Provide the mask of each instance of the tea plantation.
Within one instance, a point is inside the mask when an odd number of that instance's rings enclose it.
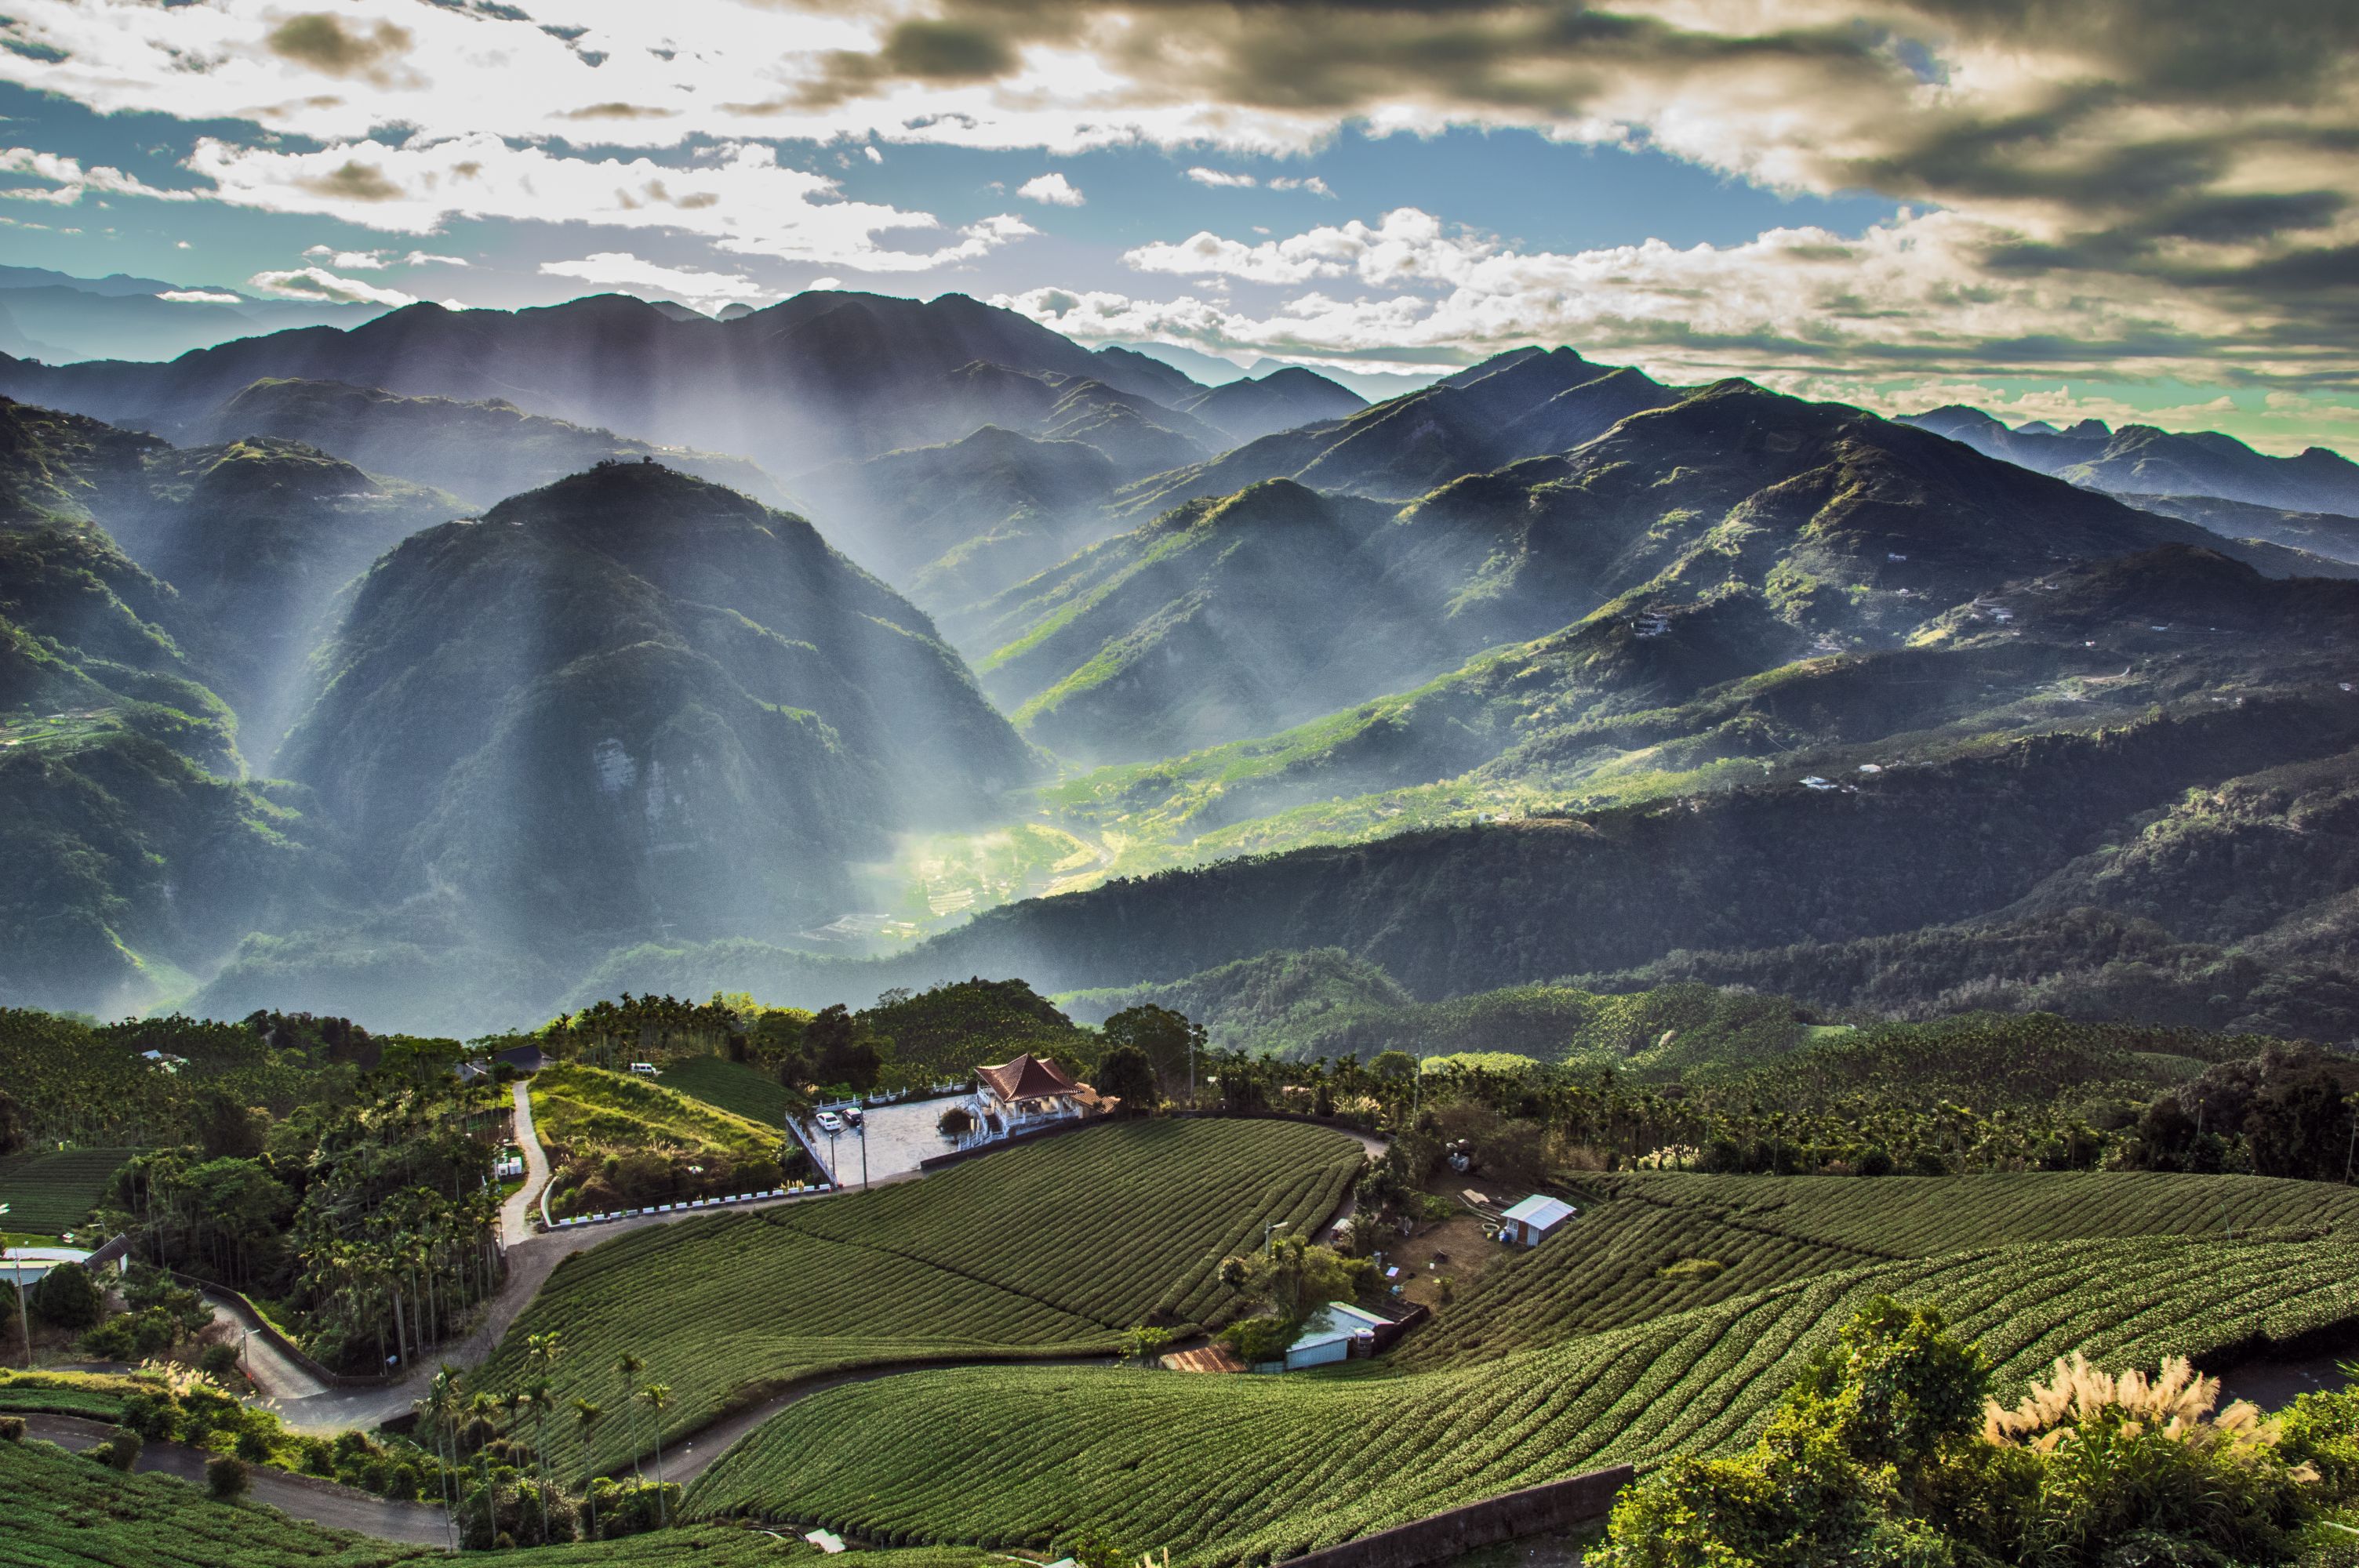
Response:
[[[438,1549],[390,1542],[295,1519],[263,1505],[215,1501],[196,1487],[163,1474],[123,1475],[46,1443],[0,1443],[0,1568],[378,1568],[442,1557]],[[469,1561],[502,1568],[668,1568],[688,1560],[703,1568],[754,1568],[820,1563],[822,1553],[798,1539],[756,1530],[721,1525],[533,1550],[470,1554]],[[835,1568],[982,1568],[984,1553],[961,1548],[849,1553],[826,1560]]]
[[[495,1390],[524,1383],[528,1336],[556,1331],[563,1351],[549,1374],[561,1402],[579,1396],[619,1405],[615,1363],[627,1350],[647,1362],[643,1379],[671,1389],[666,1434],[686,1433],[800,1379],[846,1368],[935,1360],[1024,1359],[1110,1353],[1121,1330],[1153,1317],[1180,1328],[1219,1322],[1235,1304],[1215,1276],[1220,1259],[1257,1243],[1270,1220],[1307,1228],[1334,1213],[1363,1162],[1358,1144],[1333,1130],[1294,1123],[1159,1120],[1106,1125],[999,1152],[912,1183],[758,1214],[734,1215],[633,1233],[567,1260],[513,1326],[475,1385]],[[635,1448],[626,1422],[606,1422],[588,1454],[571,1433],[551,1433],[552,1457],[572,1474],[628,1463]]]
[[[1940,1301],[1962,1333],[1981,1337],[2008,1390],[2071,1348],[2104,1363],[2142,1365],[2303,1334],[2357,1315],[2352,1195],[2320,1186],[2233,1178],[2056,1175],[1943,1183],[1645,1178],[1611,1183],[1572,1232],[1497,1271],[1447,1329],[1386,1361],[1284,1378],[1199,1378],[1104,1368],[931,1370],[828,1391],[791,1407],[715,1464],[690,1495],[691,1514],[809,1518],[879,1541],[1008,1545],[1051,1541],[1072,1518],[1098,1519],[1117,1541],[1170,1548],[1176,1560],[1215,1565],[1266,1561],[1403,1522],[1453,1505],[1623,1460],[1644,1465],[1739,1444],[1806,1359],[1863,1301],[1877,1293]],[[1699,1256],[1727,1264],[1723,1272],[1662,1276],[1671,1262]],[[1886,1199],[1892,1212],[1876,1223],[1857,1194]],[[2222,1215],[2261,1227],[2226,1236]]]
[[[125,1148],[97,1148],[21,1154],[0,1162],[0,1201],[8,1204],[11,1211],[0,1222],[0,1230],[59,1237],[82,1223],[105,1193],[114,1173],[136,1151]]]

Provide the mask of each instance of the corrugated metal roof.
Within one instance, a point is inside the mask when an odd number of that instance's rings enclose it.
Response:
[[[1575,1215],[1577,1211],[1573,1206],[1560,1200],[1542,1195],[1532,1195],[1506,1209],[1502,1217],[1506,1220],[1522,1222],[1539,1229],[1545,1230]]]

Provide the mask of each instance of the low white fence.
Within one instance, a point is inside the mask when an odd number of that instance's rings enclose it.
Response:
[[[559,1217],[543,1228],[562,1229],[602,1224],[634,1217],[725,1206],[780,1198],[823,1195],[835,1190],[829,1183],[793,1183],[780,1188],[613,1211],[592,1215]]]

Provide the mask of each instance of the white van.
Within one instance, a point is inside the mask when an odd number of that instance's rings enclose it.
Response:
[[[628,1065],[631,1076],[653,1078],[658,1076],[657,1068],[653,1064],[645,1062],[635,1062]]]

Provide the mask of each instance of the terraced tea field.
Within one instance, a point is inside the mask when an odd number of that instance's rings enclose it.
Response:
[[[10,1212],[0,1223],[0,1230],[59,1237],[82,1223],[103,1195],[114,1173],[137,1152],[125,1147],[21,1154],[0,1162],[0,1202],[10,1205]]]
[[[830,1390],[792,1406],[721,1459],[690,1493],[689,1511],[702,1518],[745,1512],[821,1521],[877,1541],[1042,1545],[1079,1518],[1099,1522],[1125,1548],[1170,1548],[1176,1562],[1215,1565],[1274,1560],[1485,1497],[1622,1460],[1645,1465],[1740,1443],[1810,1355],[1871,1294],[1939,1299],[1961,1329],[1982,1339],[2006,1384],[2018,1384],[2071,1347],[2106,1363],[2151,1365],[2166,1354],[2209,1352],[2261,1335],[2280,1339],[2359,1314],[2350,1238],[2276,1235],[2232,1240],[2166,1236],[1995,1246],[1839,1270],[1471,1366],[1402,1373],[1379,1363],[1283,1378],[1210,1378],[1102,1368],[977,1368],[922,1372]]]
[[[1218,1322],[1234,1306],[1215,1275],[1221,1257],[1256,1246],[1272,1219],[1306,1230],[1332,1214],[1363,1163],[1359,1145],[1340,1133],[1292,1122],[1157,1121],[1112,1124],[995,1153],[917,1182],[758,1214],[731,1215],[636,1232],[567,1260],[513,1327],[474,1385],[496,1390],[524,1383],[526,1336],[556,1330],[565,1348],[551,1376],[561,1401],[582,1395],[621,1411],[615,1360],[627,1350],[647,1362],[643,1379],[672,1389],[665,1432],[679,1435],[802,1378],[849,1368],[932,1360],[1024,1359],[1111,1352],[1119,1331],[1156,1314],[1177,1325]],[[588,1455],[570,1430],[550,1432],[551,1454],[571,1472],[627,1463],[635,1447],[628,1422],[608,1419]]]
[[[1488,1268],[1481,1292],[1405,1342],[1395,1359],[1417,1368],[1531,1348],[1834,1270],[1996,1244],[2171,1234],[2223,1234],[2273,1227],[2342,1227],[2359,1236],[2359,1192],[2321,1183],[2138,1173],[2090,1176],[2037,1173],[1934,1178],[1758,1177],[1639,1173],[1590,1180],[1583,1216],[1549,1244]],[[1723,1264],[1717,1276],[1664,1279],[1662,1270],[1688,1258]]]
[[[124,1476],[38,1441],[0,1444],[0,1568],[379,1568],[443,1557],[441,1550],[376,1540],[296,1519],[266,1507],[216,1503],[196,1487],[163,1474]],[[728,1525],[705,1525],[605,1541],[469,1555],[471,1562],[499,1568],[669,1568],[689,1561],[702,1568],[812,1568],[824,1560],[831,1568],[985,1568],[985,1554],[962,1548],[855,1552],[828,1559],[799,1539]]]
[[[784,1087],[760,1069],[718,1056],[690,1056],[664,1066],[659,1080],[660,1087],[687,1096],[767,1128],[780,1128],[792,1099]]]

